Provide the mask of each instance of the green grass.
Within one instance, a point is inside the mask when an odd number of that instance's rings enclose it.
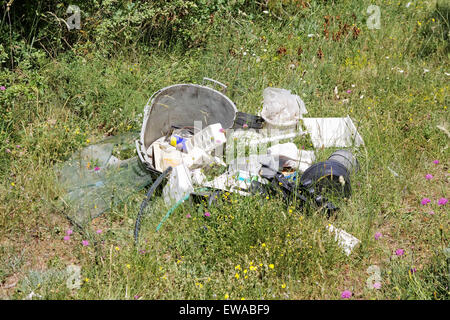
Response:
[[[378,1],[381,11],[381,29],[369,30],[366,25],[368,1],[343,1],[334,5],[317,2],[293,15],[280,20],[263,16],[251,21],[244,17],[225,19],[216,23],[205,47],[184,51],[178,48],[146,54],[124,50],[107,59],[91,54],[80,56],[67,53],[31,71],[0,72],[0,80],[8,89],[1,92],[0,155],[0,283],[7,286],[17,281],[17,285],[0,291],[1,298],[22,299],[32,291],[46,299],[175,299],[338,299],[342,291],[351,290],[353,299],[449,299],[448,266],[443,251],[449,244],[448,205],[437,206],[437,199],[448,196],[448,136],[435,125],[448,123],[449,88],[447,75],[450,71],[448,44],[439,30],[448,30],[448,22],[435,12],[435,1],[414,1],[408,9],[405,1]],[[268,199],[231,195],[207,209],[186,203],[177,209],[157,233],[155,228],[167,210],[161,198],[156,198],[147,209],[140,236],[139,251],[133,244],[134,221],[146,191],[138,193],[92,222],[87,233],[76,231],[69,242],[62,241],[65,231],[71,227],[56,203],[59,191],[54,182],[53,165],[64,161],[76,150],[105,136],[140,130],[144,105],[156,90],[175,83],[200,83],[205,75],[228,85],[228,94],[240,111],[256,113],[262,109],[262,90],[268,86],[285,88],[302,97],[311,117],[332,117],[351,116],[366,144],[357,154],[362,169],[352,179],[353,193],[351,199],[339,203],[341,210],[329,219],[317,212],[291,210],[278,198]],[[329,222],[359,238],[361,243],[350,256],[346,256],[325,229]],[[65,280],[51,274],[73,263],[81,266],[82,286],[77,290],[67,289]],[[351,34],[333,42],[331,34],[339,29],[339,21],[362,29],[356,40]],[[367,289],[367,267],[378,265],[381,271],[381,290]],[[330,40],[323,37],[323,24],[327,15],[341,20],[330,19]],[[320,150],[317,160],[324,160],[332,150]],[[420,200],[426,196],[433,202],[423,207]],[[85,248],[80,242],[88,236],[91,244]],[[405,249],[405,255],[396,257],[395,249]],[[47,278],[32,270],[49,271]],[[384,234],[378,241],[373,238],[376,232]],[[435,177],[431,180],[424,179],[428,172]],[[319,48],[323,54],[322,60],[317,55]],[[204,217],[205,209],[212,217]],[[388,168],[398,173],[396,178]]]

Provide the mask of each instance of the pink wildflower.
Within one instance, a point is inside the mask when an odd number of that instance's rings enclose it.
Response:
[[[381,287],[381,283],[377,282],[376,282],[373,284],[373,288],[378,289],[382,288]]]
[[[0,90],[3,91],[7,90],[6,89],[6,87],[4,86],[0,86]]]
[[[210,217],[211,216],[210,212],[205,212],[205,214],[203,214],[207,217]]]
[[[347,290],[343,291],[341,294],[341,298],[342,298],[346,299],[351,297],[352,295],[351,291]]]
[[[431,180],[433,177],[433,175],[429,174],[428,174],[424,177],[428,180]]]
[[[439,160],[434,160],[433,163],[435,164],[439,164]]]
[[[89,244],[90,243],[86,240],[83,240],[82,243],[83,246],[88,246]]]
[[[73,232],[73,230],[69,229],[66,231],[66,233],[69,237]]]
[[[445,205],[448,201],[448,199],[444,198],[440,198],[438,201],[438,205]]]
[[[404,254],[404,250],[402,249],[397,249],[396,252],[395,252],[397,256],[402,256]]]
[[[375,233],[374,238],[375,236],[375,240],[377,240],[382,237],[382,234],[380,232],[376,232],[378,233]]]
[[[66,237],[65,235],[63,239],[65,240],[63,241],[69,241],[70,240],[70,236],[66,235]]]
[[[100,230],[99,228],[96,232],[97,234],[101,234],[102,232],[101,228]]]
[[[432,201],[428,198],[423,198],[421,202],[422,205],[425,205],[431,202]]]

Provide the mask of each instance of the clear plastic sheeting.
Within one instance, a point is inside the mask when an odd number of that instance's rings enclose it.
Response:
[[[56,168],[57,178],[57,183],[62,189],[61,199],[65,206],[66,214],[71,221],[79,225],[84,225],[107,210],[123,201],[129,196],[143,188],[152,182],[152,176],[142,166],[137,157],[120,160],[120,153],[126,154],[128,150],[134,150],[133,140],[136,138],[136,134],[126,134],[109,138],[97,144],[88,146],[74,153],[70,159]],[[117,150],[118,156],[113,155],[113,150]]]

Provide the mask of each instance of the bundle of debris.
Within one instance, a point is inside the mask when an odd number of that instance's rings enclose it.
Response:
[[[159,184],[164,185],[162,193],[166,204],[173,206],[164,219],[179,205],[191,196],[212,200],[211,194],[223,192],[234,192],[245,196],[257,194],[280,194],[290,203],[294,202],[298,206],[313,205],[330,212],[337,209],[326,197],[330,189],[342,197],[349,197],[351,192],[350,175],[358,169],[358,163],[354,155],[348,150],[337,150],[327,161],[315,163],[315,150],[302,150],[292,142],[294,138],[308,134],[315,149],[335,147],[341,148],[358,147],[363,141],[350,117],[340,118],[306,118],[307,110],[303,101],[288,90],[275,88],[266,88],[263,93],[263,108],[258,116],[237,111],[235,104],[226,96],[226,85],[205,77],[204,82],[209,81],[223,88],[219,91],[204,84],[177,84],[162,89],[154,93],[145,107],[143,123],[139,139],[135,143],[138,158],[132,162],[135,189],[142,188],[142,182],[149,176],[148,184],[153,183],[141,208],[135,227],[135,239],[137,240],[142,212]],[[78,207],[77,212],[84,212],[87,208]],[[116,169],[122,164],[113,162]],[[103,181],[95,187],[103,187]]]
[[[357,168],[357,161],[349,151],[338,152],[325,162],[312,165],[315,160],[314,150],[300,150],[293,142],[277,143],[282,140],[291,140],[296,137],[309,134],[315,148],[326,147],[348,147],[364,143],[350,117],[342,118],[304,118],[307,110],[302,99],[288,90],[268,87],[263,92],[263,108],[259,116],[238,112],[235,105],[225,94],[205,85],[187,84],[178,84],[161,89],[150,98],[144,110],[144,118],[140,138],[136,143],[137,152],[141,161],[151,173],[160,174],[169,167],[173,168],[163,192],[166,204],[174,204],[201,187],[248,195],[259,191],[270,192],[272,188],[265,188],[265,185],[279,185],[286,196],[293,197],[299,186],[294,177],[303,172],[300,182],[300,187],[306,190],[318,204],[324,204],[329,209],[335,209],[331,203],[324,202],[321,191],[325,186],[324,180],[319,187],[315,183],[323,176],[328,176],[327,182],[349,197],[350,173]],[[204,172],[212,166],[222,166],[227,170],[209,181]],[[214,84],[220,84],[225,91],[226,86],[214,80]],[[303,132],[301,120],[308,130]]]

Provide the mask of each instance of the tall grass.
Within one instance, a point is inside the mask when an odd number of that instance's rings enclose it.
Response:
[[[448,122],[448,53],[439,33],[421,33],[426,27],[435,30],[448,26],[448,21],[434,18],[435,2],[415,1],[407,9],[406,2],[380,2],[382,28],[371,30],[366,27],[368,1],[343,1],[330,6],[317,1],[289,16],[275,11],[257,18],[227,16],[218,21],[204,46],[186,51],[153,49],[150,53],[122,50],[110,58],[67,54],[44,64],[36,71],[1,73],[0,80],[6,84],[6,90],[0,92],[0,101],[5,105],[0,123],[0,164],[2,180],[0,184],[0,281],[6,285],[18,280],[18,285],[2,291],[2,297],[22,299],[32,291],[47,299],[339,299],[342,291],[350,289],[355,299],[448,299],[447,264],[442,250],[448,246],[448,205],[436,205],[437,199],[448,196],[448,138],[436,125]],[[140,130],[143,108],[149,96],[158,89],[176,83],[199,83],[204,75],[228,84],[228,94],[241,111],[256,113],[261,110],[262,92],[267,85],[289,89],[304,99],[310,117],[338,117],[351,115],[365,143],[357,154],[362,170],[352,178],[353,193],[351,199],[339,203],[340,211],[330,219],[316,212],[291,208],[279,198],[267,199],[229,195],[210,208],[185,203],[175,211],[159,232],[154,229],[168,209],[159,196],[148,208],[142,227],[139,248],[134,247],[132,233],[135,219],[145,192],[135,194],[127,201],[92,222],[89,230],[74,233],[69,242],[62,239],[70,227],[57,205],[58,190],[54,183],[53,165],[67,159],[72,152],[105,136]],[[69,290],[63,280],[36,282],[32,270],[63,270],[70,262],[82,266],[82,284],[79,290]],[[346,255],[326,230],[329,223],[343,229],[362,241],[350,256]],[[381,289],[373,289],[367,286],[370,265],[380,266]],[[342,30],[344,24],[361,30],[356,37]],[[318,160],[324,160],[332,150],[318,150]],[[328,40],[324,33],[325,16],[329,17]],[[432,198],[432,204],[420,205],[423,197]],[[434,43],[425,56],[422,47]],[[331,35],[341,31],[340,39],[335,41]],[[90,240],[89,247],[80,244],[85,238]],[[403,249],[406,254],[396,255],[396,249]],[[377,240],[373,237],[377,231],[383,235]],[[13,259],[11,253],[16,253],[23,259]],[[426,180],[425,174],[432,174],[434,179]]]

